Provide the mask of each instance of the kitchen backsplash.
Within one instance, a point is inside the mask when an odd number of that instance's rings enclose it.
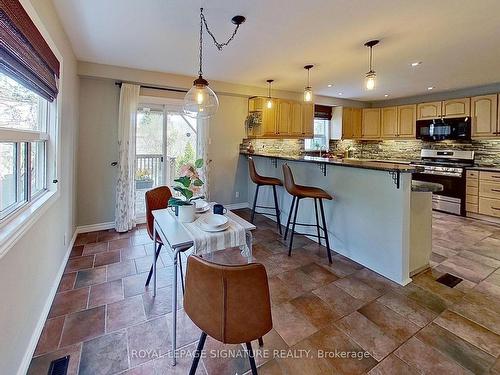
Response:
[[[477,165],[493,165],[500,166],[500,139],[496,140],[475,140],[464,142],[451,141],[433,142],[425,142],[417,140],[401,140],[393,141],[389,140],[379,141],[360,141],[348,140],[338,141],[330,140],[330,151],[337,153],[344,152],[348,147],[352,148],[352,157],[372,159],[409,160],[419,159],[421,148],[436,149],[469,150],[475,151],[475,160]]]
[[[367,141],[345,140],[340,141],[334,140],[330,140],[330,151],[336,154],[343,153],[349,146],[352,150],[352,157],[358,158],[373,159],[403,160],[410,161],[420,159],[420,152],[421,148],[438,149],[471,150],[475,151],[475,158],[476,164],[487,166],[491,165],[500,166],[500,139],[496,140],[489,140],[475,140],[464,142],[451,141],[433,142],[425,142],[417,140],[401,140]],[[304,152],[304,141],[300,139],[244,139],[240,147],[240,151],[245,151],[251,141],[256,152],[270,154],[295,155],[299,155]]]

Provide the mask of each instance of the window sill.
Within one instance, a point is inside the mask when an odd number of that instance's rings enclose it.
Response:
[[[60,194],[56,191],[48,191],[29,205],[23,208],[8,221],[0,227],[0,259],[6,254],[25,233],[29,230],[57,199]]]

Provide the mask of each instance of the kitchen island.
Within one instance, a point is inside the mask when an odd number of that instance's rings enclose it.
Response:
[[[258,172],[263,175],[283,179],[282,164],[289,163],[297,184],[316,186],[326,190],[334,196],[334,201],[324,201],[329,240],[333,250],[363,265],[401,285],[405,285],[410,282],[410,253],[412,174],[417,169],[407,164],[351,159],[345,160],[329,158],[307,157],[261,154],[249,154],[242,152],[241,157],[253,156]],[[301,204],[297,222],[314,224],[315,218],[312,200],[305,199]],[[292,198],[284,189],[280,187],[278,194],[282,223],[286,223]],[[258,204],[272,206],[272,189],[261,189]],[[255,186],[249,178],[248,194],[250,198],[255,193]],[[428,221],[432,220],[432,211],[428,211]],[[307,233],[306,229],[300,228],[301,232]]]

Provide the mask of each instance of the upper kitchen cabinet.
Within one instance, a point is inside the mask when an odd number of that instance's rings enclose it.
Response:
[[[440,118],[442,115],[442,103],[443,102],[439,101],[437,102],[433,102],[421,103],[417,105],[417,120],[433,119]]]
[[[466,117],[470,116],[470,98],[462,98],[458,99],[446,100],[442,102],[442,116],[445,118],[462,117]]]
[[[397,134],[398,138],[415,138],[416,134],[416,119],[417,105],[406,105],[397,107],[398,115],[398,132]]]
[[[302,137],[308,138],[312,138],[314,135],[314,104],[310,103],[303,103],[301,104],[302,110]]]
[[[390,138],[397,137],[398,133],[398,112],[397,107],[385,107],[381,109],[381,138]]]
[[[252,132],[246,135],[253,137],[275,137],[277,132],[277,111],[276,107],[277,105],[277,101],[272,102],[274,105],[269,109],[265,104],[265,98],[258,97],[254,97],[249,99],[248,106],[249,112],[259,112],[261,115],[261,122],[258,124],[253,126],[251,131]]]
[[[281,100],[278,103],[278,119],[276,129],[276,133],[279,137],[279,135],[289,135],[292,119],[292,105],[289,101]]]
[[[472,136],[474,138],[496,137],[500,135],[500,126],[498,112],[498,94],[493,94],[491,95],[487,95],[472,97],[471,102]]]
[[[289,130],[289,133],[293,136],[301,137],[299,136],[301,136],[303,132],[302,115],[302,104],[299,102],[293,102],[291,105],[291,122]]]
[[[380,138],[381,128],[381,108],[363,108],[362,111],[362,130],[361,139],[376,139]]]
[[[359,139],[361,136],[361,130],[362,112],[361,108],[339,107],[333,107],[332,113],[332,117],[330,134],[330,138],[335,140],[346,139]]]

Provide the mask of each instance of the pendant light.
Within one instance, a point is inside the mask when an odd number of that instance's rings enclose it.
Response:
[[[220,50],[231,42],[235,36],[241,24],[245,22],[246,18],[240,15],[233,17],[231,21],[236,27],[231,36],[226,42],[222,43],[217,42],[214,35],[209,29],[203,13],[203,8],[200,8],[199,57],[199,65],[198,78],[194,80],[193,85],[189,91],[185,94],[183,108],[184,112],[187,116],[199,119],[204,119],[209,118],[217,112],[219,104],[218,98],[214,91],[209,86],[208,81],[203,78],[203,27],[205,26],[207,32],[212,38],[216,47]]]
[[[307,65],[303,68],[307,70],[307,85],[304,90],[304,102],[312,102],[313,98],[312,87],[311,89],[310,82],[310,69],[313,68],[314,65]]]
[[[375,88],[376,78],[376,72],[372,69],[373,47],[379,43],[379,40],[373,40],[365,43],[364,45],[370,49],[369,54],[369,71],[366,73],[365,78],[365,85],[367,90],[372,90]]]
[[[272,84],[274,81],[273,79],[269,79],[266,81],[268,84],[268,95],[266,103],[267,108],[270,109],[272,108],[273,104],[271,93],[272,88]]]

